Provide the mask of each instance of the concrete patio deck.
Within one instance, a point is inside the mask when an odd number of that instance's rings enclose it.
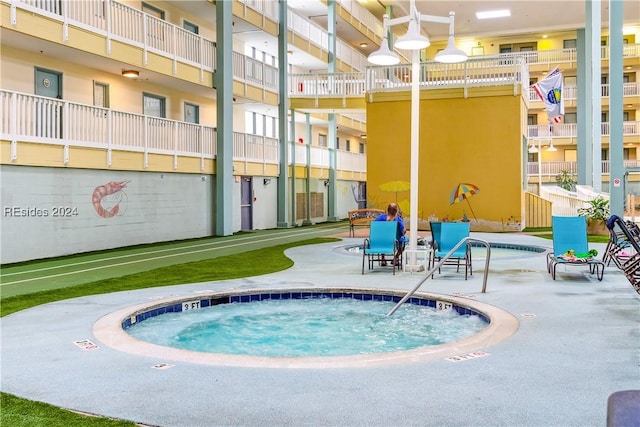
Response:
[[[130,420],[153,426],[545,426],[606,426],[608,397],[616,391],[640,388],[640,297],[617,269],[607,266],[602,283],[589,275],[586,268],[560,271],[555,282],[546,271],[545,254],[526,253],[492,258],[486,293],[481,293],[484,260],[474,259],[474,274],[468,281],[448,268],[427,281],[419,291],[439,295],[459,295],[504,309],[519,319],[519,328],[509,339],[481,350],[489,356],[457,362],[442,359],[353,368],[296,369],[213,366],[124,353],[107,346],[93,335],[92,326],[102,317],[120,309],[161,298],[232,289],[260,289],[290,287],[343,287],[409,290],[423,277],[420,273],[400,273],[393,276],[389,270],[378,269],[361,275],[361,257],[343,249],[363,242],[361,236],[340,242],[292,248],[285,253],[296,262],[292,268],[278,273],[244,279],[192,284],[84,297],[35,307],[2,318],[2,391],[83,412]],[[472,233],[472,237],[495,242],[550,247],[551,241],[527,235]],[[85,339],[99,346],[87,351],[73,343]],[[593,244],[602,253],[605,245]]]

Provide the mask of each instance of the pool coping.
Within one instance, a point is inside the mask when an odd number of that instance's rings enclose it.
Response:
[[[102,317],[93,324],[92,330],[95,337],[105,345],[119,351],[140,356],[162,358],[169,361],[182,362],[205,365],[242,367],[307,369],[368,367],[392,364],[411,363],[445,358],[467,353],[480,352],[511,337],[519,329],[519,321],[514,315],[495,306],[466,298],[434,293],[416,292],[414,296],[420,298],[448,302],[477,312],[489,319],[489,325],[477,334],[450,343],[433,346],[428,346],[406,351],[360,355],[320,357],[268,357],[199,352],[162,346],[142,341],[130,336],[121,325],[135,314],[151,310],[158,307],[195,300],[193,295],[181,295],[127,307],[117,310]],[[405,292],[390,289],[329,287],[317,288],[278,288],[257,288],[231,292],[227,291],[206,293],[198,295],[198,299],[219,297],[234,294],[244,294],[272,292],[327,292],[331,293],[355,291],[362,293],[386,294],[404,297]]]

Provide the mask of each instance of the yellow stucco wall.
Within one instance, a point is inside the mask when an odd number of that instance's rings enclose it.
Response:
[[[468,200],[479,222],[472,222],[472,229],[494,229],[507,221],[521,221],[523,215],[522,168],[522,134],[526,115],[523,119],[522,97],[511,94],[484,93],[468,98],[459,97],[442,99],[432,95],[423,95],[420,104],[419,193],[418,217],[424,220],[435,214],[439,219],[460,220],[464,211],[470,220],[473,216],[467,201],[451,205],[449,201],[452,190],[460,183],[473,183],[481,189],[479,193]],[[407,216],[410,211],[410,191],[394,193],[380,191],[379,185],[394,180],[410,181],[410,100],[408,95],[369,103],[367,107],[368,126],[367,189],[369,207],[384,208],[391,201],[397,200]]]

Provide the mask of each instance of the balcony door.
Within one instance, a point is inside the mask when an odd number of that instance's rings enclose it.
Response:
[[[62,73],[35,67],[35,95],[43,97],[36,100],[35,109],[35,119],[34,123],[36,136],[47,138],[62,138],[62,103],[58,100],[62,99]],[[43,98],[52,98],[50,100]]]
[[[253,189],[252,188],[252,177],[242,177],[241,182],[241,230],[246,231],[253,229],[252,222]]]

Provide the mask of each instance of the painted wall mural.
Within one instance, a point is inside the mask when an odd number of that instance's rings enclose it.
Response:
[[[131,180],[125,180],[123,181],[112,181],[106,184],[100,185],[95,188],[92,194],[92,203],[95,210],[98,215],[103,218],[111,218],[117,215],[123,216],[126,211],[128,199],[124,189]]]

